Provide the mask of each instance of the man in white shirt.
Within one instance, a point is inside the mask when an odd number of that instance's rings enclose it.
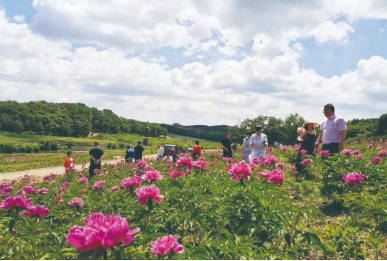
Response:
[[[252,154],[251,152],[249,159],[251,163],[255,157],[256,158],[260,161],[260,157],[264,157],[266,154],[266,148],[268,145],[268,140],[266,135],[262,133],[262,127],[260,126],[255,127],[256,133],[251,136],[250,139],[250,147],[252,147]]]
[[[158,158],[160,161],[163,157],[164,151],[164,148],[160,145],[162,144],[158,144]]]
[[[347,130],[347,126],[344,120],[340,117],[335,114],[335,107],[331,104],[325,104],[323,113],[327,117],[327,121],[323,122],[320,127],[320,133],[318,139],[319,140],[315,143],[315,147],[318,148],[319,143],[323,143],[322,150],[328,150],[332,154],[340,152],[344,147],[345,139]]]

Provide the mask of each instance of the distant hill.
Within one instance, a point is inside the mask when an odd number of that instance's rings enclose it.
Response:
[[[169,124],[160,124],[160,126],[168,130],[168,133],[197,138],[213,141],[219,141],[223,138],[229,127],[230,126],[224,125],[209,126],[205,125],[193,125],[187,126],[181,125],[177,123],[175,123],[171,125]]]
[[[110,110],[98,110],[97,108],[89,107],[81,103],[50,103],[43,101],[36,101],[24,103],[19,103],[15,101],[0,101],[0,131],[16,133],[26,133],[44,135],[62,136],[71,137],[86,137],[90,132],[116,134],[117,133],[129,133],[138,134],[143,136],[156,137],[167,134],[167,130],[156,123],[148,123],[124,118],[117,115]]]

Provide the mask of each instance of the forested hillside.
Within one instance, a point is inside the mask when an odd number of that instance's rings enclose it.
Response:
[[[160,126],[167,129],[169,134],[170,133],[185,136],[203,139],[213,141],[220,141],[224,136],[227,131],[229,126],[225,125],[208,126],[206,125],[198,125],[184,126],[177,123],[175,123],[171,125],[167,124],[160,124]]]
[[[28,132],[32,134],[61,136],[72,137],[82,137],[86,136],[91,132],[99,132],[115,134],[118,133],[132,133],[147,136],[155,137],[167,134],[167,130],[158,124],[135,121],[118,116],[109,109],[99,110],[96,108],[92,108],[80,103],[49,103],[44,101],[40,101],[24,103],[19,103],[15,101],[2,101],[0,104],[0,131],[17,133]]]

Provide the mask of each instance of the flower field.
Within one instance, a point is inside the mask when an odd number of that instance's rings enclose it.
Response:
[[[27,175],[19,180],[0,185],[0,259],[217,259],[387,259],[387,192],[386,188],[387,166],[387,142],[383,140],[374,141],[365,140],[350,144],[339,154],[331,156],[327,152],[315,150],[316,156],[303,155],[303,169],[297,172],[294,167],[298,152],[298,147],[289,146],[270,148],[266,157],[251,163],[223,158],[218,152],[204,153],[199,161],[193,161],[183,154],[176,163],[149,159],[129,164],[106,165],[93,178],[89,178],[87,169],[75,170],[62,177],[51,175],[44,177],[43,182],[36,183]],[[243,158],[238,152],[235,157]]]

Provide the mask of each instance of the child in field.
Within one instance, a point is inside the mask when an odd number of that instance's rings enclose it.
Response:
[[[74,168],[75,158],[73,160],[72,156],[72,152],[70,150],[68,153],[67,151],[67,156],[64,163],[65,171],[66,173],[70,171],[70,169]]]

